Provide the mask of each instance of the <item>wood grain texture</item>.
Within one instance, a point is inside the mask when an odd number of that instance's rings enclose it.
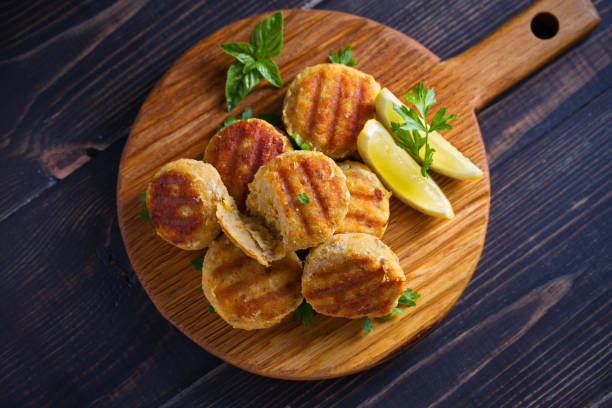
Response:
[[[467,283],[476,265],[486,230],[489,190],[488,175],[476,182],[465,183],[437,178],[455,208],[457,216],[452,222],[428,219],[393,200],[391,222],[384,239],[398,254],[411,286],[423,294],[421,305],[392,324],[376,325],[374,333],[368,336],[356,336],[360,329],[359,322],[319,317],[313,336],[304,336],[301,328],[290,322],[269,330],[253,333],[234,330],[205,311],[205,301],[199,293],[197,274],[187,265],[188,255],[158,241],[134,216],[138,210],[138,194],[158,167],[168,161],[181,157],[199,157],[216,124],[222,121],[222,88],[224,69],[230,62],[217,50],[221,38],[245,39],[258,16],[232,24],[199,43],[177,61],[152,92],[143,106],[125,148],[118,184],[118,207],[120,223],[130,259],[144,286],[161,312],[183,332],[212,353],[244,369],[273,377],[311,379],[345,375],[377,364],[430,329],[451,307]],[[386,27],[353,16],[318,12],[286,12],[285,50],[278,63],[286,82],[305,66],[324,61],[328,50],[349,42],[369,56],[358,68],[374,75],[381,83],[395,91],[408,88],[422,77],[437,90],[439,100],[462,117],[447,137],[480,167],[487,170],[482,142],[473,110],[523,77],[594,28],[599,19],[590,7],[564,9],[550,1],[542,1],[531,7],[480,44],[455,59],[439,64],[438,58],[413,41]],[[484,75],[493,75],[495,71],[485,71],[490,64],[482,59],[483,48],[502,57],[505,50],[519,56],[522,45],[526,59],[513,58],[507,63],[521,69],[509,80],[499,80],[494,92],[481,87],[466,87],[460,80],[466,78],[477,84],[475,73],[484,69]],[[559,32],[556,43],[525,42],[532,35],[528,23],[544,8],[552,8],[563,22],[571,15],[578,15],[576,26],[569,25]],[[283,94],[260,85],[258,91],[248,96],[241,106],[253,105],[256,111],[277,110]],[[500,34],[511,32],[519,41],[500,49]],[[541,58],[532,58],[538,45],[544,50]],[[313,358],[304,360],[304,354]]]
[[[174,61],[194,43],[234,19],[281,7],[301,7],[306,1],[238,2],[230,8],[217,1],[163,2],[151,0],[92,0],[59,2],[35,0],[2,4],[0,9],[0,94],[6,102],[0,112],[0,173],[3,177],[4,194],[0,194],[0,221],[76,170],[115,141],[126,137],[140,106],[149,90]]]
[[[157,313],[132,271],[123,248],[114,213],[114,181],[123,141],[114,143],[64,179],[57,182],[0,223],[0,274],[5,288],[0,299],[0,386],[0,406],[159,406],[224,406],[357,406],[376,395],[370,405],[381,406],[494,406],[604,407],[610,404],[609,336],[611,227],[609,213],[612,201],[596,188],[612,174],[599,152],[609,136],[608,99],[602,99],[612,84],[610,47],[612,11],[609,0],[594,1],[603,21],[591,36],[496,100],[478,114],[491,169],[492,202],[487,239],[480,263],[465,292],[436,330],[407,352],[389,362],[359,374],[331,380],[300,382],[275,380],[247,373],[215,358],[180,334]],[[401,30],[445,59],[475,43],[526,6],[530,1],[415,0],[408,3],[392,0],[326,1],[319,6],[359,14]],[[184,10],[196,10],[195,14],[182,14],[177,23],[165,15],[169,2],[150,0],[144,10],[160,10],[141,15],[120,29],[125,40],[146,32],[150,42],[130,44],[103,68],[119,65],[124,72],[137,65],[141,76],[164,72],[172,59],[155,63],[155,53],[180,55],[189,43],[170,29],[193,18],[203,22],[181,32],[195,40],[236,18],[226,14],[214,19],[201,19],[211,3],[195,0],[180,3]],[[12,1],[0,6],[0,25],[29,37],[14,48],[31,49],[53,35],[46,26],[60,33],[100,12],[92,7],[95,2]],[[90,86],[89,92],[101,95],[97,107],[121,104],[125,123],[132,123],[142,101],[117,97],[105,78]],[[530,313],[534,297],[572,281],[569,291],[556,291],[554,296],[565,295],[542,315]],[[115,134],[114,126],[100,127],[83,122],[81,134],[117,140],[128,134]],[[73,136],[65,127],[44,128],[47,140],[59,144]],[[65,61],[64,52],[56,48],[48,53],[44,63],[51,69]],[[66,71],[65,80],[49,91],[57,94],[67,84],[80,80],[81,73]],[[233,8],[259,10],[270,2],[242,2]],[[65,117],[79,118],[82,103],[66,106]],[[154,82],[132,84],[127,79],[121,86],[141,87],[140,95],[146,94]],[[568,177],[553,176],[543,168],[572,169]],[[107,56],[117,51],[102,41],[95,51]],[[577,132],[593,134],[574,149]],[[84,59],[85,72],[95,71],[97,61]],[[581,271],[580,276],[567,278],[568,271]],[[0,181],[4,184],[9,174],[0,171]],[[524,203],[533,217],[525,219]],[[28,137],[28,132],[15,134],[17,139]],[[24,165],[23,183],[30,169]],[[495,325],[490,316],[502,317]],[[32,174],[39,164],[32,160]],[[539,185],[546,189],[534,196]]]

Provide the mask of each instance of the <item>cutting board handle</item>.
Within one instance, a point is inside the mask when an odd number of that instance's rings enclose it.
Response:
[[[592,31],[600,23],[600,18],[596,10],[589,0],[542,0],[536,2],[501,26],[482,41],[461,54],[441,63],[446,69],[450,69],[454,77],[458,76],[466,91],[471,91],[474,97],[475,109],[480,109],[497,96],[547,62]]]

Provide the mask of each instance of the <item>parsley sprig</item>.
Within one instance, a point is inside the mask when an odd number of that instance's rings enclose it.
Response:
[[[305,142],[301,142],[301,137],[295,132],[289,136],[291,141],[294,148],[298,150],[311,150],[309,145]]]
[[[142,218],[145,223],[149,223],[151,222],[151,218],[147,207],[146,206],[146,192],[142,192],[140,196],[139,197],[139,201],[145,203],[141,209],[138,214],[139,217]]]
[[[412,104],[416,109],[404,106],[394,105],[394,109],[403,119],[404,123],[391,122],[391,126],[394,134],[396,144],[406,150],[422,163],[421,169],[421,173],[424,177],[428,177],[427,171],[433,162],[433,157],[435,150],[429,144],[428,136],[431,132],[452,129],[452,126],[446,121],[459,116],[452,114],[446,115],[446,108],[442,107],[435,114],[430,125],[427,124],[427,115],[431,106],[436,103],[435,94],[433,88],[426,88],[421,81],[412,88],[412,92],[406,92],[404,96],[406,101]],[[420,154],[423,147],[425,147],[422,158]]]
[[[303,192],[299,193],[297,195],[297,200],[303,204],[309,204],[310,200],[310,198],[307,193]]]
[[[356,59],[351,57],[353,53],[350,43],[345,46],[340,48],[339,53],[331,49],[329,57],[330,62],[335,63],[343,64],[349,66],[355,66],[356,62]]]
[[[225,94],[228,112],[232,110],[259,82],[262,78],[266,78],[271,84],[278,88],[282,87],[280,72],[276,64],[271,58],[280,55],[283,45],[283,17],[282,12],[277,12],[258,22],[250,33],[249,43],[243,42],[224,43],[220,45],[224,52],[236,58],[227,71]]]
[[[204,259],[202,255],[191,260],[190,263],[196,270],[201,272],[203,268],[203,263]]]
[[[408,289],[398,298],[397,307],[393,308],[389,314],[380,317],[380,319],[385,320],[389,320],[394,314],[400,315],[404,312],[398,307],[402,306],[411,307],[416,306],[416,301],[421,295],[417,292],[413,291],[413,289]],[[370,333],[372,329],[372,321],[368,316],[364,316],[361,320],[364,330],[366,334]]]
[[[294,312],[293,317],[293,321],[301,321],[303,325],[312,330],[312,323],[314,319],[314,313],[312,308],[310,304],[304,299],[303,301]]]

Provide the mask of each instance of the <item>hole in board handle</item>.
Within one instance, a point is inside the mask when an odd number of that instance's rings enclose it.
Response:
[[[543,12],[536,15],[533,19],[531,23],[531,29],[533,33],[537,38],[544,39],[549,39],[555,36],[559,29],[559,23],[557,18],[552,14],[547,12]]]

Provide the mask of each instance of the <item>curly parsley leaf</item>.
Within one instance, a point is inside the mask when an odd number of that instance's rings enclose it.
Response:
[[[308,144],[304,142],[301,142],[301,137],[295,132],[289,136],[289,137],[291,141],[294,148],[298,150],[311,150]]]
[[[399,297],[398,301],[398,305],[407,306],[416,306],[416,304],[415,300],[419,298],[421,296],[418,292],[414,292],[412,289],[408,289]]]
[[[312,325],[314,317],[314,313],[312,308],[310,304],[304,299],[303,301],[294,312],[293,317],[293,321],[301,321],[303,325],[312,330]]]
[[[428,177],[427,171],[433,163],[433,158],[435,151],[428,143],[428,137],[431,132],[452,129],[451,125],[446,122],[450,119],[459,117],[453,114],[446,115],[446,108],[441,108],[437,111],[429,125],[426,120],[430,107],[436,103],[435,92],[432,88],[426,88],[421,81],[412,88],[412,92],[406,92],[404,96],[406,101],[412,104],[416,109],[404,106],[394,105],[394,110],[401,116],[404,121],[403,123],[392,122],[391,125],[395,138],[396,144],[406,150],[413,156],[421,161],[421,173],[424,177]],[[421,157],[421,151],[424,149]]]
[[[151,222],[151,218],[147,207],[144,205],[139,212],[138,215],[145,223],[149,223]],[[142,197],[140,199],[142,202]],[[146,199],[145,197],[145,201],[146,203]]]
[[[280,54],[283,46],[283,17],[282,12],[277,12],[258,22],[250,33],[249,43],[241,42],[219,44],[222,50],[237,59],[230,66],[227,72],[225,91],[227,110],[231,111],[259,82],[263,77],[276,87],[282,87],[282,81],[278,67],[271,58]]]
[[[190,263],[196,270],[201,271],[202,271],[203,267],[203,261],[204,259],[202,255],[191,260]]]
[[[388,314],[381,317],[380,318],[385,320],[389,320],[394,314],[399,314],[397,315],[403,314],[403,311],[401,309],[397,308],[393,308],[391,312],[391,313]]]
[[[330,62],[335,63],[343,64],[349,66],[355,66],[356,62],[356,59],[351,57],[353,53],[350,43],[345,46],[340,48],[339,53],[331,49],[329,57]]]
[[[309,204],[310,200],[310,199],[307,193],[301,192],[303,193],[298,193],[297,196],[298,201],[299,201],[303,204]]]
[[[371,332],[372,328],[372,323],[371,319],[367,316],[363,316],[365,317],[362,317],[361,322],[363,326],[365,333],[368,334]]]

